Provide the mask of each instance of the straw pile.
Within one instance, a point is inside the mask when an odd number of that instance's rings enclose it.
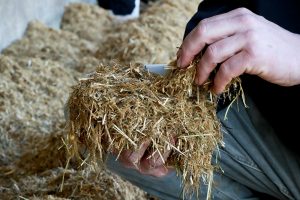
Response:
[[[120,200],[135,200],[146,199],[146,194],[136,187],[123,180],[110,172],[102,169],[96,171],[89,168],[82,170],[73,170],[75,169],[65,170],[62,168],[55,168],[57,169],[47,170],[37,175],[32,175],[20,178],[18,182],[14,181],[7,187],[2,186],[0,189],[0,199],[16,199],[15,197],[26,199],[52,199],[58,200],[61,199],[94,199],[105,200],[109,199]],[[64,189],[60,192],[61,179],[64,175]]]
[[[80,38],[85,39],[94,43],[101,43],[105,39],[102,37],[106,35],[108,30],[113,29],[114,24],[110,16],[107,11],[102,9],[99,7],[92,5],[76,3],[68,5],[65,9],[64,15],[61,24],[61,29],[74,33],[80,37]]]
[[[102,45],[97,51],[96,56],[100,59],[104,58],[113,59],[117,59],[117,62],[123,64],[128,65],[132,62],[139,63],[167,63],[175,57],[177,48],[181,44],[185,27],[192,14],[196,11],[199,1],[173,0],[162,0],[156,2],[150,7],[144,11],[139,19],[135,21],[130,21],[119,26],[109,31],[105,39],[107,42]]]
[[[0,163],[3,165],[11,164],[16,158],[18,158],[29,149],[34,152],[37,146],[44,142],[45,138],[54,137],[56,133],[61,135],[62,129],[64,128],[63,105],[67,98],[67,94],[71,85],[75,83],[73,73],[68,68],[63,68],[61,64],[50,60],[46,61],[39,59],[23,59],[0,55],[1,74],[0,75],[0,92],[1,96],[0,103],[1,107],[0,118],[1,145]],[[53,158],[45,156],[44,162]],[[42,142],[37,142],[40,138]],[[23,164],[29,164],[27,161]]]
[[[20,58],[39,58],[43,60],[49,60],[58,62],[63,63],[64,66],[69,67],[75,68],[80,61],[82,57],[91,56],[96,50],[96,45],[93,43],[86,40],[80,38],[75,34],[65,31],[57,30],[47,27],[41,23],[37,21],[29,23],[25,36],[21,40],[17,41],[11,45],[2,52],[3,54]]]

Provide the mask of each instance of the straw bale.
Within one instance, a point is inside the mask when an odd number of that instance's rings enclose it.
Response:
[[[87,55],[91,55],[96,49],[96,45],[86,40],[80,38],[76,35],[70,32],[61,30],[57,30],[47,27],[43,24],[37,21],[36,21],[29,24],[24,37],[10,45],[8,48],[4,49],[2,53],[5,55],[15,56],[19,58],[39,58],[43,60],[54,61],[62,63],[66,66],[71,67],[75,67],[81,58]]]
[[[80,37],[80,38],[85,39],[91,41],[95,43],[101,43],[108,29],[111,29],[113,25],[112,19],[108,13],[108,11],[98,6],[80,3],[72,3],[65,7],[65,10],[61,24],[61,29],[74,33]]]
[[[99,48],[96,55],[99,59],[105,58],[110,59],[117,59],[119,63],[128,65],[131,63],[166,63],[173,59],[176,54],[176,48],[181,44],[185,27],[187,22],[196,10],[199,1],[173,0],[161,0],[154,3],[146,10],[141,15],[137,20],[133,20],[119,25],[109,31],[108,32],[104,43]]]
[[[41,173],[34,175],[24,177],[16,181],[11,179],[9,187],[0,187],[0,199],[14,199],[22,197],[26,199],[38,200],[43,199],[51,200],[53,199],[57,200],[68,199],[94,199],[105,200],[109,199],[118,200],[141,200],[146,199],[146,194],[141,190],[108,171],[103,169],[94,171],[88,168],[81,170],[65,170],[61,168],[54,168],[56,169],[47,170]],[[62,181],[62,177],[64,177],[64,189],[60,191]]]

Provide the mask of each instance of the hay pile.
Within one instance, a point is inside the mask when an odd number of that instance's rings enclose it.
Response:
[[[123,180],[110,172],[102,169],[97,171],[87,168],[83,170],[73,170],[75,169],[65,170],[62,168],[56,168],[51,170],[47,170],[37,175],[32,175],[20,178],[17,182],[13,180],[10,187],[0,187],[0,199],[17,199],[15,197],[26,199],[53,199],[57,200],[64,199],[94,199],[105,200],[109,199],[120,200],[135,200],[146,199],[146,194],[136,187]],[[64,188],[60,193],[60,188],[63,175],[64,177]]]
[[[94,173],[89,169],[78,169],[71,161],[65,177],[65,192],[59,192],[63,171],[61,167],[65,166],[67,159],[61,138],[65,135],[65,121],[63,109],[68,97],[71,86],[75,84],[83,73],[93,72],[100,62],[111,63],[112,55],[114,60],[121,60],[125,62],[149,61],[165,62],[170,60],[174,55],[176,48],[180,43],[186,21],[192,16],[197,6],[197,2],[183,2],[181,4],[167,0],[161,0],[148,7],[138,20],[118,25],[109,18],[107,12],[96,6],[72,4],[68,7],[61,26],[65,30],[54,30],[38,22],[33,22],[29,25],[23,38],[15,42],[2,52],[0,56],[0,199],[14,199],[18,198],[39,199],[81,198],[92,199],[146,199],[145,194],[135,187],[99,167]],[[146,34],[140,31],[139,40],[136,40],[136,32],[129,32],[126,39],[133,38],[134,43],[127,44],[123,34],[118,31],[128,31],[128,24],[134,24],[136,30],[151,27],[151,34],[148,29]],[[168,36],[161,41],[163,45],[155,41],[162,33]],[[177,22],[171,21],[167,14],[176,13]],[[85,192],[85,186],[91,192],[92,196],[87,196]],[[142,53],[142,48],[146,48],[145,53],[139,55],[135,48]],[[161,7],[165,8],[164,12],[154,12]],[[102,27],[111,25],[111,29],[107,30]],[[67,190],[71,188],[76,188],[71,192]],[[160,19],[168,19],[166,23]],[[118,41],[124,41],[124,43],[114,43]],[[115,38],[113,42],[108,38]],[[183,21],[177,21],[182,17]],[[101,52],[103,52],[103,56],[99,56]],[[155,55],[161,55],[154,59]],[[103,187],[107,183],[109,183],[107,187]],[[184,9],[179,8],[184,5]]]
[[[113,29],[114,24],[112,19],[106,10],[104,10],[99,7],[92,5],[76,3],[68,5],[65,9],[64,15],[61,24],[61,29],[74,33],[80,37],[80,38],[85,39],[94,43],[101,43],[104,39],[103,35],[106,35],[108,30]]]
[[[130,21],[108,31],[106,38],[106,42],[97,51],[96,56],[100,59],[106,58],[111,59],[117,59],[118,63],[128,65],[132,62],[137,63],[167,63],[175,57],[177,49],[181,44],[186,24],[191,17],[192,13],[196,11],[199,1],[173,0],[163,0],[156,2],[144,12],[138,20],[134,21]],[[108,51],[109,48],[112,51]]]
[[[80,4],[72,4],[67,7],[62,22],[61,26],[63,30],[71,31],[80,37],[97,44],[101,44],[98,48],[95,56],[100,59],[102,63],[107,63],[113,59],[120,63],[128,65],[131,63],[166,63],[173,59],[177,49],[182,40],[185,26],[188,21],[197,8],[199,1],[189,1],[179,0],[175,1],[169,0],[161,0],[150,4],[141,14],[140,18],[123,23],[119,23],[115,21],[109,16],[107,12],[100,8],[95,6]]]
[[[35,151],[34,147],[39,145],[45,141],[45,138],[54,137],[56,133],[62,132],[64,127],[63,106],[68,96],[69,88],[75,81],[74,73],[69,69],[63,67],[61,63],[56,62],[49,60],[46,61],[34,58],[30,59],[26,59],[0,55],[1,74],[0,83],[0,91],[1,97],[0,102],[1,108],[0,117],[1,147],[0,163],[3,165],[11,164],[15,159],[28,150],[28,145],[34,144],[29,149]],[[38,138],[43,140],[39,142]],[[29,164],[27,161],[23,164]],[[46,148],[47,146],[42,147]]]
[[[96,46],[94,43],[80,38],[75,34],[67,31],[57,30],[47,27],[38,21],[34,21],[29,24],[26,32],[24,36],[21,40],[15,42],[7,48],[3,50],[2,54],[15,57],[28,59],[35,58],[39,58],[43,60],[51,61],[55,61],[61,63],[66,67],[76,68],[81,59],[81,58],[92,55],[96,50]]]

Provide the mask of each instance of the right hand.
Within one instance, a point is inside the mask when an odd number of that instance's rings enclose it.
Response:
[[[178,52],[178,61],[177,63],[179,67],[187,67],[198,53],[202,51],[206,45],[207,47],[197,66],[197,71],[195,79],[196,84],[202,85],[208,78],[211,72],[215,69],[218,64],[221,64],[214,78],[212,90],[216,93],[221,93],[232,79],[244,73],[256,75],[269,82],[283,86],[291,86],[300,84],[300,35],[292,33],[284,29],[262,17],[257,15],[249,10],[244,8],[239,8],[223,14],[215,16],[202,20],[184,40]]]

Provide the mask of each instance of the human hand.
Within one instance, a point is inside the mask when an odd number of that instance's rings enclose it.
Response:
[[[128,168],[132,168],[137,170],[141,173],[147,175],[151,175],[157,177],[161,177],[167,175],[170,171],[171,169],[165,166],[165,163],[171,153],[171,149],[165,149],[165,151],[160,154],[157,151],[153,153],[154,152],[148,152],[146,151],[148,148],[151,142],[149,141],[145,141],[147,142],[142,143],[138,150],[135,151],[125,150],[121,153],[119,159],[122,164],[126,167]]]
[[[292,86],[300,83],[300,36],[284,29],[260,16],[259,16],[244,8],[239,8],[224,14],[219,15],[202,20],[184,40],[177,54],[177,65],[180,67],[187,67],[198,53],[206,46],[208,47],[197,65],[197,71],[195,79],[195,83],[201,85],[207,80],[211,72],[216,68],[217,64],[221,64],[214,78],[212,89],[215,93],[221,93],[233,78],[245,73],[256,75],[269,82],[283,86]]]

